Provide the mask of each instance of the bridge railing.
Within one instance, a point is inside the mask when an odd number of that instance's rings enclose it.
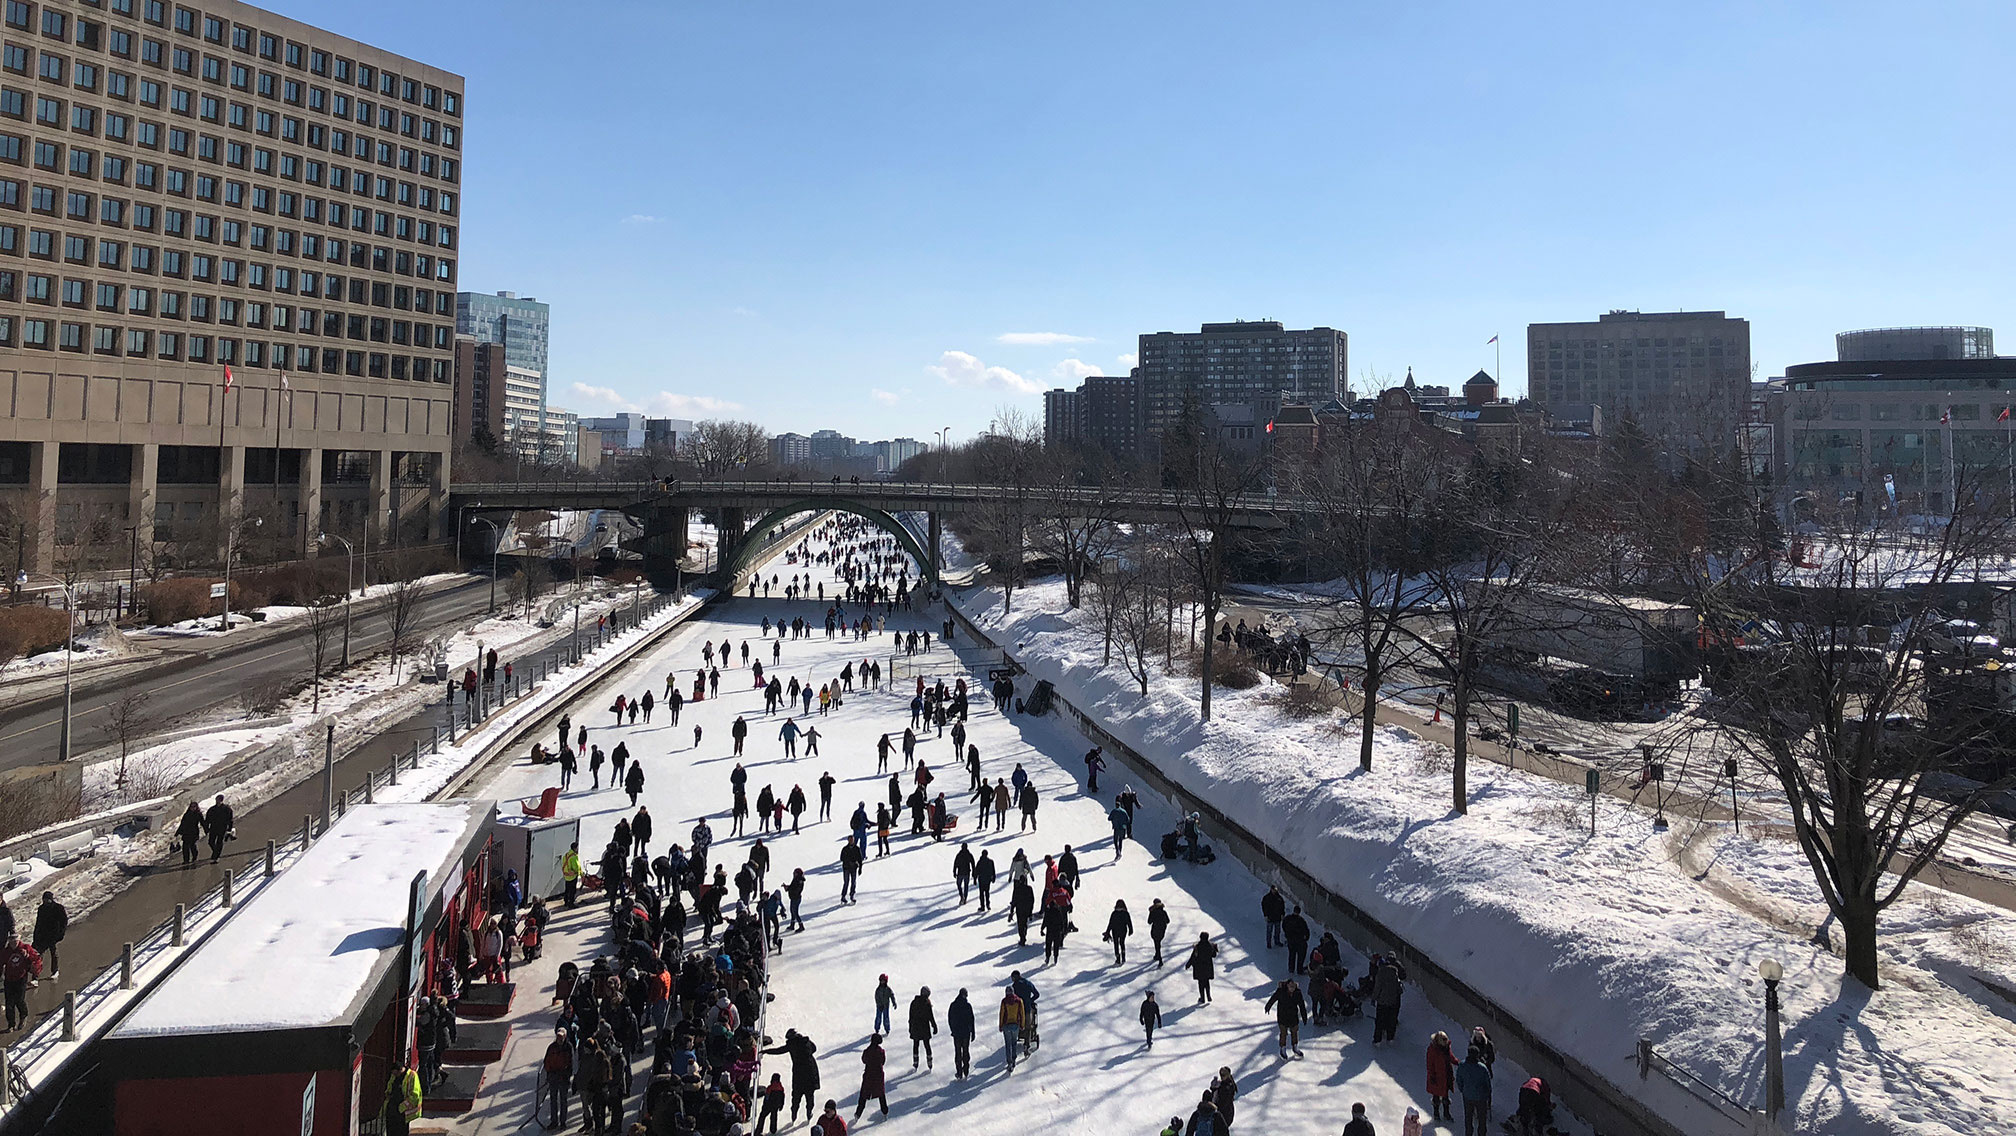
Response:
[[[497,500],[501,507],[529,498],[545,503],[564,503],[569,497],[644,502],[654,498],[684,496],[713,497],[742,495],[767,498],[855,498],[912,503],[996,501],[1021,495],[1034,501],[1077,501],[1120,510],[1138,509],[1176,512],[1195,507],[1196,498],[1180,491],[1097,487],[1025,487],[955,483],[875,481],[854,482],[732,479],[672,479],[653,481],[562,481],[466,483],[451,486],[451,492],[469,507],[480,507],[486,498]],[[1239,495],[1226,502],[1236,511],[1251,513],[1307,512],[1312,504],[1297,496],[1259,492]]]

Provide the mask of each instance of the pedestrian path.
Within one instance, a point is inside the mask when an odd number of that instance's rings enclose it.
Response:
[[[1108,813],[1126,775],[1109,770],[1094,796],[1084,781],[1086,741],[1054,717],[1003,716],[990,705],[985,674],[968,674],[972,710],[966,725],[987,779],[1008,778],[1019,764],[1038,791],[1037,831],[1024,832],[1012,812],[1003,830],[981,829],[949,736],[921,730],[917,750],[959,820],[946,840],[911,834],[906,811],[885,858],[869,853],[855,904],[840,905],[838,856],[851,812],[889,799],[889,776],[876,770],[876,740],[886,731],[900,741],[914,687],[845,693],[839,710],[798,720],[820,729],[820,755],[788,760],[778,736],[785,714],[768,714],[737,652],[721,673],[721,696],[687,706],[680,721],[613,727],[604,706],[576,708],[595,745],[623,741],[647,774],[641,800],[655,817],[655,845],[682,842],[702,814],[714,830],[713,861],[736,871],[760,837],[771,853],[770,888],[805,869],[804,932],[787,934],[772,964],[771,1039],[793,1028],[817,1042],[822,1088],[852,1118],[873,1019],[877,975],[888,974],[898,997],[895,1037],[887,1038],[889,1115],[870,1104],[864,1126],[913,1133],[1152,1132],[1192,1113],[1222,1067],[1237,1081],[1237,1129],[1296,1133],[1340,1129],[1360,1100],[1381,1132],[1397,1133],[1409,1105],[1430,1114],[1423,1088],[1427,1038],[1438,1029],[1463,1040],[1471,1027],[1435,1013],[1411,986],[1402,1001],[1397,1042],[1373,1047],[1370,1016],[1303,1033],[1303,1059],[1281,1059],[1267,997],[1287,974],[1286,951],[1267,949],[1258,901],[1268,887],[1227,857],[1205,866],[1161,860],[1154,845],[1178,820],[1165,803],[1145,798],[1117,861]],[[894,635],[827,638],[820,627],[828,602],[739,599],[723,603],[640,658],[617,689],[662,689],[668,671],[688,686],[704,641],[742,643],[776,675],[825,684],[865,657],[890,670]],[[1018,848],[1037,866],[1072,845],[1083,876],[1060,960],[1047,967],[1036,928],[1021,945],[1008,912],[1007,867]],[[463,1133],[515,1132],[528,1114],[536,1053],[550,1034],[534,1012],[495,1072],[496,1095],[451,1128]],[[815,803],[800,833],[761,834],[753,817],[744,836],[730,836],[731,723],[740,715],[749,724],[742,764],[752,800],[766,784],[781,798],[799,785]],[[996,1021],[1002,990],[1017,969],[1039,989],[1041,1048],[1009,1074]],[[633,808],[623,792],[587,789],[583,777],[561,798],[561,814],[581,817],[583,851],[591,857]],[[951,867],[962,842],[1000,866],[990,914],[959,898]],[[979,1019],[970,1079],[954,1079],[944,1010],[963,987]],[[910,1069],[906,1008],[928,986],[937,1028],[932,1066]],[[558,779],[553,770],[516,763],[483,790],[503,802],[532,796]],[[1184,957],[1201,934],[1218,945],[1213,1000],[1201,1006]],[[1122,964],[1099,938],[1116,901],[1125,901],[1136,929]],[[1172,917],[1163,962],[1156,964],[1144,916],[1158,897]],[[811,637],[783,639],[776,665],[761,620],[811,621]],[[1508,1111],[1524,1073],[1501,1059],[1496,1070],[1499,1116]],[[1138,1021],[1142,998],[1153,989],[1165,1023],[1149,1049]],[[938,631],[942,612],[891,615],[889,631]],[[837,781],[831,819],[818,819],[818,780],[828,771]],[[904,796],[916,783],[898,749],[889,763]],[[532,1006],[546,976],[525,981],[519,1009]],[[1343,960],[1354,980],[1368,964],[1347,946]],[[840,582],[823,566],[812,577],[833,596]],[[807,569],[778,562],[768,569],[787,578]],[[548,959],[582,955],[554,944]]]

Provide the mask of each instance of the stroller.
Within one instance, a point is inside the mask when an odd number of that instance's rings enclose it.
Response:
[[[1026,1057],[1033,1054],[1040,1046],[1037,1021],[1037,1007],[1031,1003],[1025,1003],[1025,1024],[1020,1034],[1020,1042],[1023,1056]]]

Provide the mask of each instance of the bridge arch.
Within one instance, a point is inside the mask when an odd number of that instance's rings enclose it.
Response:
[[[770,510],[757,519],[738,540],[732,558],[728,560],[728,579],[732,582],[748,569],[750,563],[764,547],[758,535],[789,516],[806,512],[838,511],[848,513],[868,521],[896,538],[899,545],[919,564],[921,578],[936,583],[937,572],[934,560],[910,530],[888,512],[849,499],[820,496],[804,498]]]

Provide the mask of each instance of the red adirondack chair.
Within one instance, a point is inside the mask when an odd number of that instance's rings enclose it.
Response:
[[[557,814],[557,804],[560,793],[559,787],[546,787],[534,804],[534,798],[521,799],[521,812],[526,816],[542,819],[551,819]]]

